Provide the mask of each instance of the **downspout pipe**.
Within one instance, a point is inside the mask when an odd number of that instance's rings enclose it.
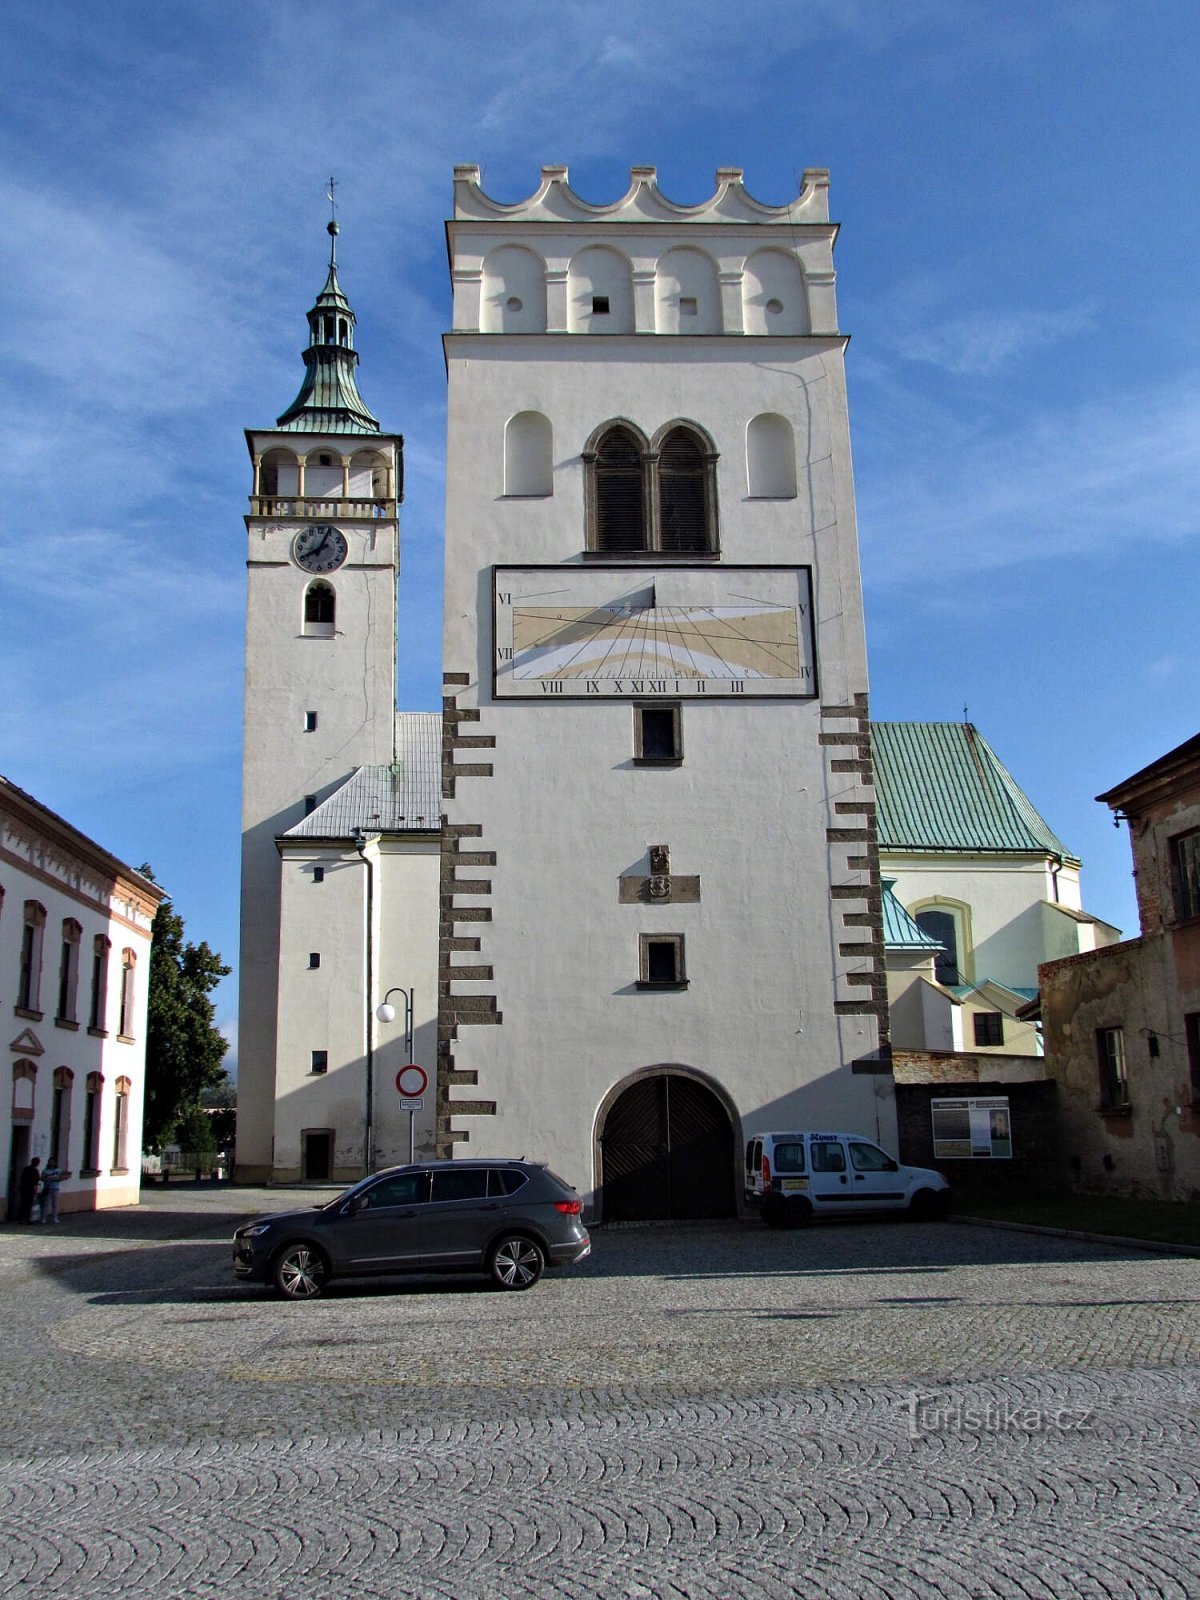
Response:
[[[355,847],[366,868],[365,993],[365,1046],[366,1068],[364,1144],[363,1151],[364,1175],[369,1175],[373,1169],[374,1067],[374,935],[375,863],[368,851],[379,843],[379,834],[368,835],[360,827],[353,835]]]

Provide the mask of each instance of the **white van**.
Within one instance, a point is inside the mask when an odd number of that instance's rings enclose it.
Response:
[[[746,1145],[744,1199],[759,1207],[763,1222],[771,1226],[801,1226],[816,1216],[853,1214],[902,1209],[921,1219],[945,1216],[950,1208],[950,1186],[937,1171],[901,1165],[875,1143],[854,1133],[799,1131],[755,1134]]]

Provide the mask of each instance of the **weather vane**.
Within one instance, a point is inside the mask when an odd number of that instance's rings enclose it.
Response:
[[[340,230],[336,217],[336,180],[331,174],[327,194],[331,207],[331,218],[326,227],[331,239],[330,265],[332,269],[336,264],[336,238]]]

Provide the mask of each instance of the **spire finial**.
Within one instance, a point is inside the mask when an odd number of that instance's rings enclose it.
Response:
[[[331,218],[326,228],[331,238],[330,269],[336,268],[336,238],[340,230],[336,218],[336,180],[331,174],[327,194],[331,207]]]

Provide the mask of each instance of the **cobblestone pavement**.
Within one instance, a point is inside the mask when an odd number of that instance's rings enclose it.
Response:
[[[1200,1594],[1200,1261],[951,1224],[850,1223],[788,1234],[738,1224],[597,1231],[590,1261],[516,1296],[461,1278],[344,1286],[313,1305],[287,1305],[230,1280],[228,1236],[237,1215],[313,1201],[312,1194],[186,1188],[151,1192],[138,1210],[65,1220],[57,1229],[0,1227],[0,1595],[327,1600],[355,1597],[770,1597],[1191,1597]]]

